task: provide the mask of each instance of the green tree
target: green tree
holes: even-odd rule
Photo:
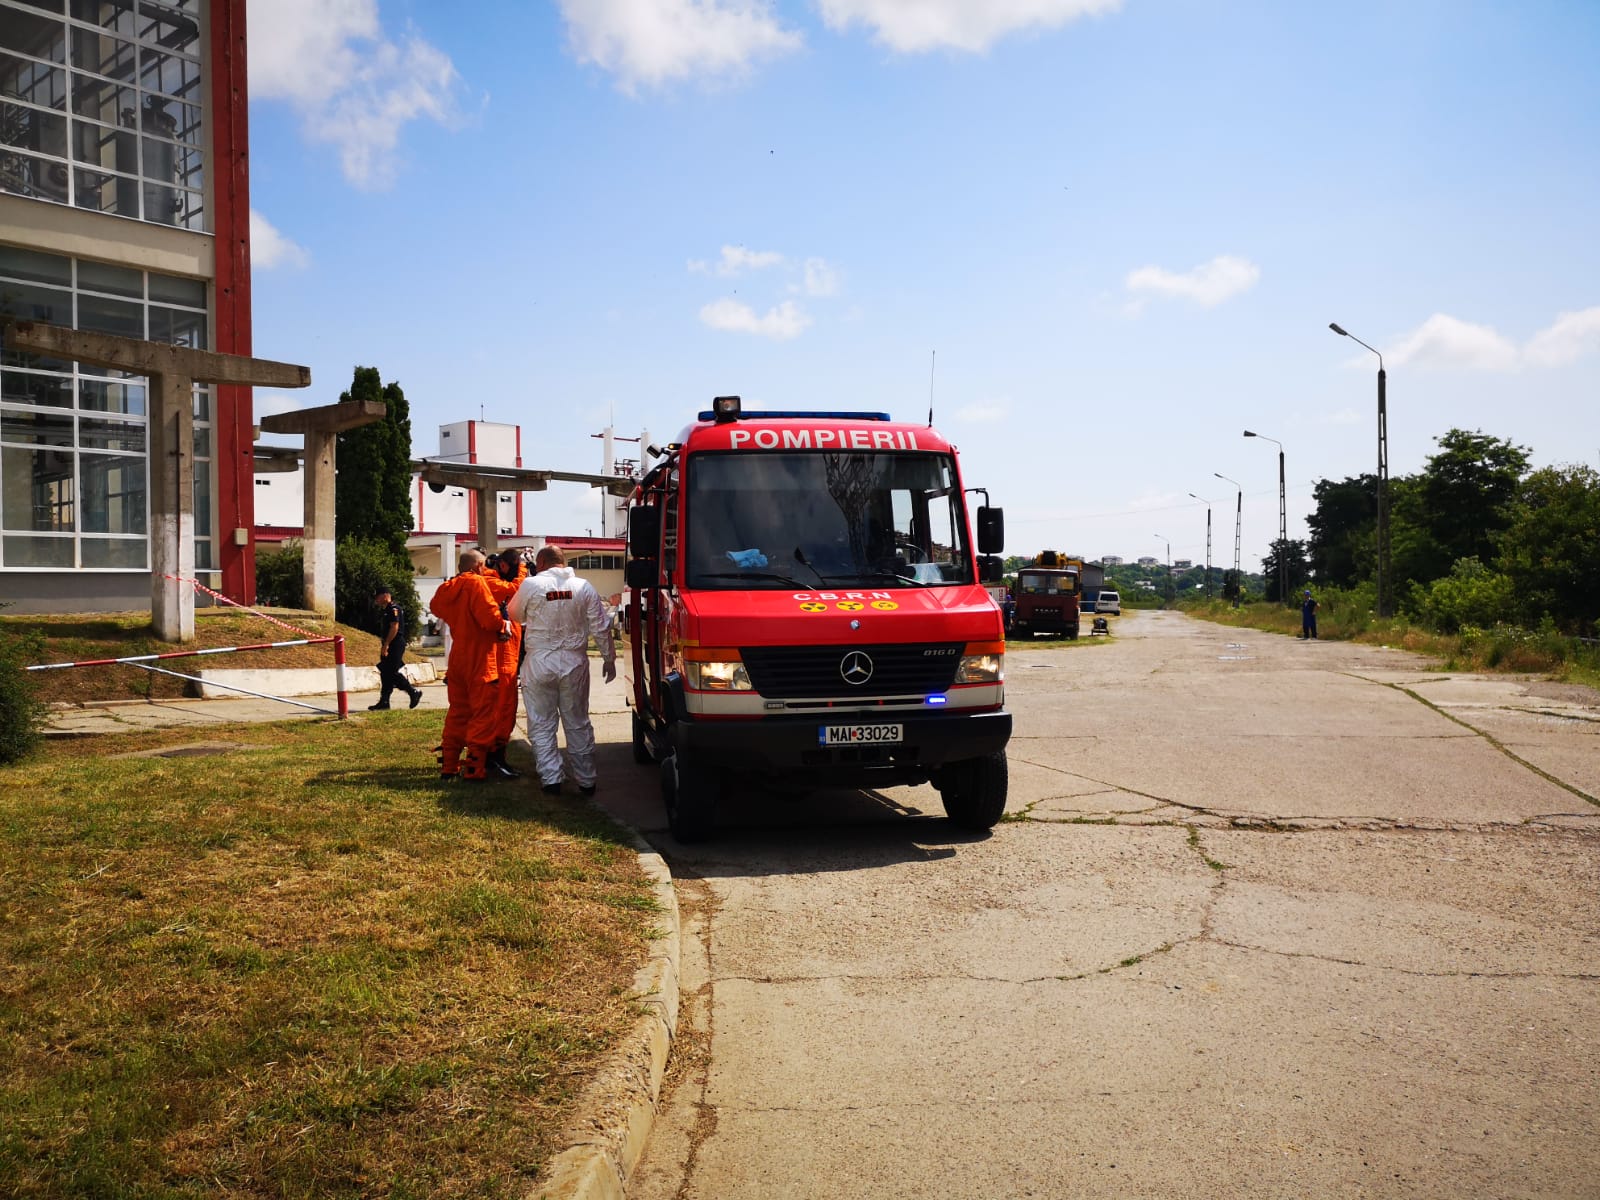
[[[1547,614],[1568,632],[1594,631],[1600,614],[1600,473],[1582,464],[1537,470],[1523,482],[1508,524],[1499,538],[1499,568],[1514,582],[1523,617],[1533,624]]]
[[[1268,602],[1284,602],[1285,597],[1280,591],[1280,580],[1286,575],[1290,595],[1303,586],[1309,574],[1305,542],[1295,539],[1283,541],[1274,541],[1269,552],[1263,559],[1263,574],[1265,582],[1265,597]],[[1286,569],[1280,574],[1279,567],[1280,557]]]
[[[1319,480],[1314,487],[1315,510],[1307,517],[1308,530],[1307,553],[1311,572],[1319,585],[1348,587],[1372,574],[1376,520],[1376,475],[1368,473],[1339,480]]]
[[[1499,438],[1453,428],[1436,440],[1440,451],[1428,459],[1420,479],[1420,516],[1438,550],[1427,579],[1437,578],[1450,571],[1459,559],[1476,558],[1487,563],[1494,555],[1496,536],[1509,525],[1520,483],[1527,470],[1528,449]]]
[[[398,383],[382,384],[378,368],[356,367],[350,389],[341,394],[340,401],[380,401],[387,410],[382,420],[337,434],[336,535],[339,539],[353,537],[384,542],[404,556],[407,537],[414,524],[411,503],[411,436],[408,404]]]

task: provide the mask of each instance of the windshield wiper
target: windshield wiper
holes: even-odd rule
[[[878,571],[864,571],[844,578],[879,579],[888,579],[914,586],[925,586],[923,581],[893,572],[880,570]]]
[[[803,584],[789,576],[775,573],[752,571],[739,571],[735,572],[697,572],[696,579],[733,579],[777,581],[798,588],[809,589],[810,585]]]

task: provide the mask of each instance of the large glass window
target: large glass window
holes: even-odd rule
[[[69,12],[63,4],[44,6],[30,0],[0,0],[0,190],[107,213],[198,230],[204,230],[203,76],[200,29],[201,0],[72,0]]]
[[[710,588],[811,588],[932,586],[973,582],[961,497],[951,459],[947,455],[886,452],[737,452],[697,456],[689,462],[685,558],[690,586]]]
[[[148,569],[148,381],[123,371],[81,365],[8,350],[0,358],[0,568]],[[205,283],[0,246],[0,315],[26,316],[62,325],[209,349]],[[211,388],[195,388],[195,556],[198,569],[214,569],[216,556],[212,529]]]

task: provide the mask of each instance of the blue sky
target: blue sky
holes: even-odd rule
[[[931,384],[936,424],[961,447],[965,478],[1007,509],[1008,551],[1205,557],[1205,510],[1189,493],[1214,501],[1214,563],[1232,559],[1233,478],[1244,486],[1243,559],[1252,568],[1277,532],[1277,448],[1240,435],[1248,427],[1285,444],[1290,537],[1303,536],[1313,481],[1376,469],[1375,358],[1327,328],[1335,320],[1386,357],[1392,475],[1416,472],[1452,425],[1526,444],[1536,466],[1600,458],[1600,4],[1574,3],[1210,4],[1130,0],[528,0],[250,0],[256,354],[310,364],[311,395],[258,394],[258,412],[335,400],[358,363],[400,382],[410,400],[416,453],[434,452],[438,424],[477,416],[524,426],[525,465],[597,472],[601,427],[668,440],[715,394],[740,393],[748,407],[864,409],[925,421]],[[531,524],[552,535],[598,529],[598,496],[560,487],[530,500]]]

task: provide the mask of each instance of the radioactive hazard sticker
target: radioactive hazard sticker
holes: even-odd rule
[[[843,601],[838,603],[836,607],[840,610],[845,611],[860,611],[865,607],[860,601]]]
[[[872,608],[882,611],[893,610],[898,608],[897,602],[890,600],[876,600],[871,603]]]
[[[812,613],[824,612],[828,610],[828,605],[819,602],[811,601],[809,602],[802,602],[799,606],[802,611]]]

